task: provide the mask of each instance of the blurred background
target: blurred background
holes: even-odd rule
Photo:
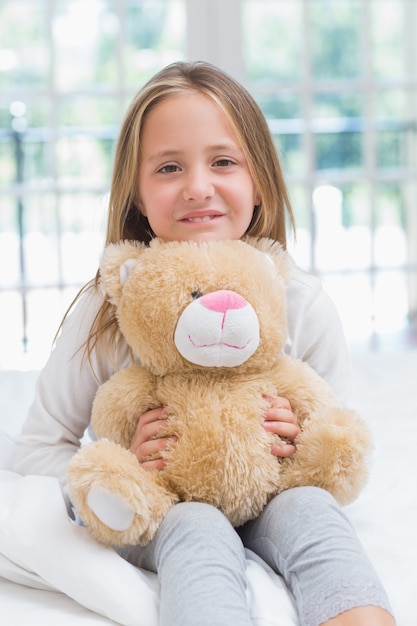
[[[249,89],[265,113],[284,166],[297,221],[297,240],[289,245],[299,265],[321,276],[339,311],[352,350],[389,350],[417,348],[417,2],[413,0],[0,0],[0,369],[37,369],[45,363],[60,319],[80,287],[95,274],[103,243],[114,146],[122,118],[132,97],[153,73],[174,60],[208,60],[229,72]]]

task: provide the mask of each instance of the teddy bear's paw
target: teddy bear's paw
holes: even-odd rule
[[[122,532],[128,530],[131,526],[134,520],[135,512],[125,500],[118,494],[110,491],[102,487],[97,487],[90,490],[87,496],[87,504],[98,519],[109,528],[115,531]]]

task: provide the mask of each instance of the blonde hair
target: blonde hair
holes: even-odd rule
[[[246,89],[223,71],[205,62],[188,63],[180,62],[167,66],[150,79],[138,93],[129,108],[121,128],[116,149],[109,202],[109,212],[107,226],[106,245],[128,239],[148,243],[154,236],[147,220],[138,209],[136,200],[139,196],[138,179],[141,151],[141,133],[148,113],[160,102],[171,96],[191,91],[204,94],[213,99],[221,108],[227,117],[244,153],[250,173],[259,193],[260,201],[256,207],[246,235],[257,237],[268,237],[278,241],[286,248],[286,229],[287,219],[294,230],[294,219],[285,182],[273,140],[263,113]],[[92,349],[108,329],[112,329],[110,344],[114,345],[117,332],[114,307],[107,302],[102,305],[92,326],[87,343],[87,355],[91,356]],[[94,282],[97,287],[98,273]]]
[[[156,74],[140,91],[134,99],[127,113],[121,129],[115,156],[110,202],[106,243],[114,243],[124,239],[134,239],[148,243],[153,235],[146,218],[142,216],[136,205],[140,151],[141,132],[148,112],[160,102],[173,95],[191,91],[202,93],[212,98],[222,109],[229,121],[245,155],[251,175],[260,195],[260,204],[255,210],[247,235],[259,237],[269,237],[278,241],[286,248],[286,220],[294,227],[294,220],[286,186],[277,154],[265,117],[252,97],[243,86],[219,69],[207,63],[199,62],[194,63],[178,62],[166,67]]]

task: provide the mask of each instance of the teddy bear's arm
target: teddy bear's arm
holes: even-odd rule
[[[292,407],[296,412],[300,427],[307,417],[324,406],[330,407],[340,405],[327,382],[322,378],[305,362],[298,359],[294,359],[286,355],[282,355],[271,371],[271,379],[276,389],[277,394],[288,399]]]
[[[366,482],[368,473],[367,468],[368,457],[372,449],[372,439],[368,426],[354,411],[341,407],[327,383],[307,364],[285,357],[273,374],[278,394],[288,399],[301,427],[301,433],[296,440],[296,451],[293,457],[283,460],[281,466],[281,487],[284,489],[295,486],[312,485],[321,487],[331,492],[340,503],[345,504],[355,499]]]
[[[131,440],[135,432],[139,418],[145,411],[158,406],[158,402],[155,395],[155,381],[154,376],[136,364],[115,373],[109,380],[99,387],[93,403],[91,424],[97,439],[106,438],[118,443],[124,447],[129,448]]]

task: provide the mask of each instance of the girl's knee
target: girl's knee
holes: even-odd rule
[[[240,538],[226,517],[214,507],[203,503],[191,502],[177,504],[168,512],[159,529],[156,538],[159,560],[170,558],[177,559],[179,554],[191,564],[195,562],[212,566],[233,568],[238,572],[245,572],[245,556],[244,547]]]
[[[163,534],[167,533],[175,537],[176,541],[180,541],[189,545],[197,546],[201,542],[208,546],[212,544],[218,547],[227,545],[238,550],[244,551],[243,546],[239,537],[227,518],[216,508],[208,504],[197,502],[182,502],[175,505],[168,513],[162,523],[161,528]]]
[[[319,487],[311,486],[303,486],[299,487],[295,487],[282,492],[271,501],[282,507],[290,507],[293,511],[301,508],[305,511],[307,509],[309,510],[316,507],[333,507],[338,506],[333,496],[327,491]]]
[[[259,523],[266,529],[273,529],[267,534],[278,528],[281,533],[288,530],[302,533],[306,528],[310,529],[316,525],[320,526],[325,522],[337,521],[343,525],[347,523],[345,515],[333,497],[330,493],[318,487],[308,486],[288,489],[275,497],[269,502],[259,517]]]
[[[210,530],[216,534],[216,531],[227,532],[233,531],[232,527],[227,519],[219,510],[212,506],[204,503],[196,502],[180,502],[170,509],[163,522],[173,527],[179,526],[187,534],[194,531],[203,532]]]

